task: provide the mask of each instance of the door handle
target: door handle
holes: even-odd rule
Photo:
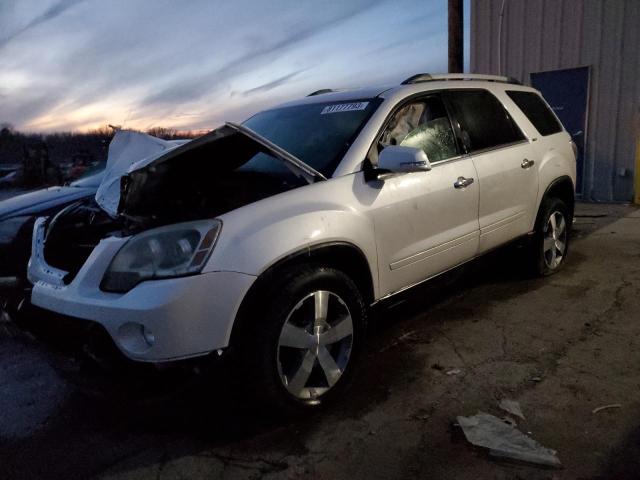
[[[456,189],[462,189],[470,185],[474,182],[474,178],[467,178],[460,176],[462,177],[458,177],[457,181],[453,184]]]
[[[531,160],[525,158],[522,162],[521,165],[521,166],[523,169],[527,169],[531,167],[535,164],[535,161]]]

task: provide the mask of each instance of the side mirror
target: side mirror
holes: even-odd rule
[[[383,172],[398,173],[404,173],[428,171],[432,168],[426,153],[421,149],[411,147],[392,145],[383,149],[379,156],[378,163],[378,170]]]

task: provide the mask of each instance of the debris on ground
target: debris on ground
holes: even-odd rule
[[[381,353],[396,347],[401,344],[406,342],[410,342],[416,338],[417,331],[413,330],[415,331],[410,331],[405,333],[399,337],[394,340],[390,343],[378,351]]]
[[[503,416],[501,419],[502,421],[511,426],[515,428],[516,426],[517,428],[517,423],[512,417],[508,416]]]
[[[430,414],[416,414],[409,417],[416,420],[425,421],[430,419]]]
[[[436,403],[427,408],[422,408],[418,409],[414,414],[409,415],[409,418],[416,420],[425,421],[431,418],[436,410]]]
[[[601,411],[608,409],[615,409],[620,408],[623,406],[620,404],[608,404],[610,405],[605,405],[595,408],[592,412],[592,414],[596,414]]]
[[[520,407],[520,404],[516,401],[508,399],[501,399],[498,405],[501,409],[507,412],[524,420],[525,418]]]
[[[450,376],[453,375],[457,375],[463,372],[462,371],[462,370],[458,368],[454,368],[456,369],[452,369],[446,372],[446,375]]]
[[[546,448],[533,439],[494,416],[483,412],[479,412],[475,415],[468,417],[458,416],[457,421],[463,431],[467,441],[476,446],[489,449],[489,454],[496,457],[509,458],[535,464],[559,468],[561,464],[554,450]]]

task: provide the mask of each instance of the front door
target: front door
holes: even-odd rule
[[[538,89],[554,111],[577,146],[578,151],[576,168],[577,172],[576,189],[578,193],[582,193],[583,183],[583,170],[585,150],[587,109],[589,82],[589,66],[569,69],[531,73],[531,83],[534,88]]]
[[[380,181],[371,181],[364,187],[376,191],[375,199],[368,210],[374,222],[378,252],[379,280],[382,297],[433,276],[474,257],[478,248],[478,213],[479,187],[473,160],[461,155],[445,105],[439,95],[429,95],[405,104],[393,114],[377,142],[376,148],[380,151],[387,145],[401,145],[424,149],[432,165],[431,171],[402,174]],[[468,182],[458,182],[460,177],[466,178]]]

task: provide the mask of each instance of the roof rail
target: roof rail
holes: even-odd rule
[[[329,93],[334,92],[335,90],[328,88],[324,89],[322,89],[312,92],[306,96],[309,96],[307,97],[314,96]]]
[[[512,77],[492,75],[461,73],[435,74],[421,73],[412,76],[403,81],[402,85],[412,84],[432,81],[455,80],[475,80],[496,82],[503,83],[516,84],[520,85],[522,83]]]

